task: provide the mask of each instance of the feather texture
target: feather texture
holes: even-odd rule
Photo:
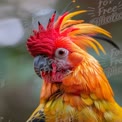
[[[98,40],[103,38],[101,38],[95,35],[100,34],[107,36],[108,38],[112,38],[111,34],[107,31],[95,25],[90,24],[86,23],[82,20],[73,20],[72,17],[85,12],[87,10],[83,10],[70,13],[66,12],[55,21],[54,23],[56,11],[49,20],[46,30],[39,22],[39,31],[34,31],[34,35],[30,36],[27,42],[27,47],[32,56],[45,55],[54,60],[59,61],[61,60],[54,56],[57,49],[63,49],[69,52],[68,53],[67,58],[65,58],[64,62],[71,65],[71,68],[67,70],[68,74],[64,76],[60,82],[47,82],[44,78],[44,82],[42,88],[39,107],[37,108],[27,122],[86,122],[122,122],[122,108],[118,105],[114,99],[113,92],[109,83],[102,68],[97,60],[86,51],[86,48],[89,47],[93,48],[98,55],[99,53],[99,48],[105,55],[105,51],[102,45],[93,37],[97,37]],[[110,43],[117,47],[114,43],[109,40]],[[61,70],[57,70],[58,73],[62,72]],[[57,65],[52,63],[52,69],[53,65]],[[65,74],[66,70],[65,68],[64,72]],[[107,41],[104,37],[103,39],[106,40]]]

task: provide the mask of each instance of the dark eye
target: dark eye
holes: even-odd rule
[[[55,51],[55,55],[56,57],[61,59],[66,58],[69,52],[67,49],[63,48],[59,48]]]

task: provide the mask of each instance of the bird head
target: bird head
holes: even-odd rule
[[[91,81],[96,81],[96,79],[104,78],[105,76],[101,74],[103,77],[99,77],[98,78],[99,74],[103,72],[102,69],[99,64],[86,50],[87,47],[91,47],[95,50],[98,55],[99,53],[99,48],[104,54],[105,52],[104,48],[101,45],[95,38],[102,39],[109,42],[115,46],[117,46],[115,44],[108,39],[95,35],[100,34],[104,35],[107,37],[111,38],[111,36],[109,32],[95,25],[86,23],[85,24],[83,20],[73,20],[72,17],[79,14],[86,12],[85,10],[80,10],[82,11],[78,11],[70,13],[67,12],[60,16],[59,16],[57,20],[55,21],[56,12],[54,12],[47,25],[46,29],[42,26],[40,22],[38,22],[38,30],[34,30],[33,32],[34,32],[27,41],[27,46],[28,50],[30,53],[34,58],[34,67],[35,71],[39,77],[43,78],[45,82],[54,83],[62,83],[66,85],[72,84],[73,86],[74,81],[76,86],[79,82],[83,84],[81,86],[80,84],[81,89],[91,89],[96,86],[94,82]]]

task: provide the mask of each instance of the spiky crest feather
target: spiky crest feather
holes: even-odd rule
[[[104,54],[105,52],[105,51],[101,44],[94,39],[93,37],[97,34],[102,34],[108,36],[110,39],[111,37],[111,36],[109,32],[95,25],[90,24],[86,23],[85,24],[83,20],[72,20],[71,18],[79,14],[86,12],[86,10],[80,10],[82,11],[78,11],[70,13],[67,12],[63,14],[63,15],[58,18],[56,22],[54,22],[56,13],[55,11],[54,13],[51,18],[50,17],[46,30],[39,22],[39,29],[38,31],[34,30],[34,35],[30,36],[30,37],[27,42],[27,47],[32,56],[35,56],[46,52],[50,55],[52,55],[52,53],[55,49],[54,44],[57,39],[61,38],[66,37],[70,38],[70,42],[71,41],[80,47],[84,50],[87,48],[85,47],[90,47],[94,49],[98,55],[99,53],[98,47]],[[47,49],[45,49],[45,44],[46,46]]]

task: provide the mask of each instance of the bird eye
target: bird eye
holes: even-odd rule
[[[67,49],[63,48],[59,48],[55,51],[55,55],[56,57],[61,59],[67,57],[67,56],[69,52]]]

